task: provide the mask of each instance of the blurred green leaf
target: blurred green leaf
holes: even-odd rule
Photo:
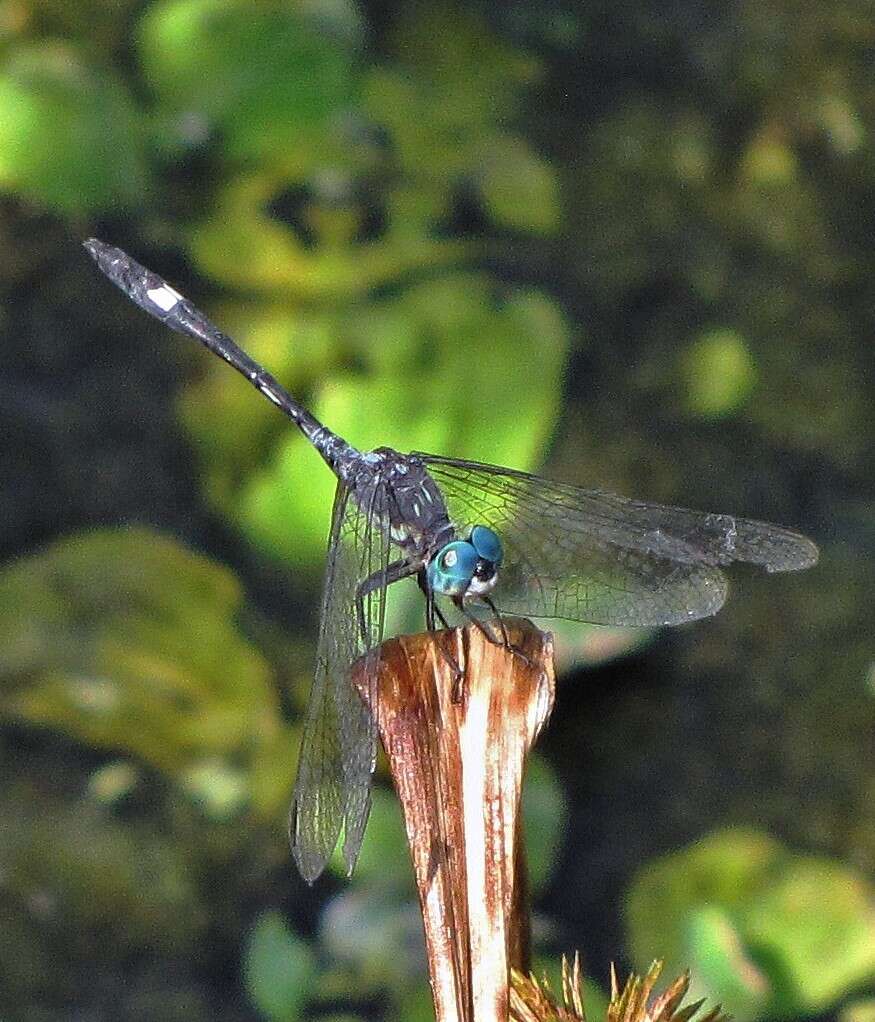
[[[389,303],[393,334],[385,333],[385,307],[372,317],[351,316],[343,331],[372,372],[363,375],[335,374],[309,402],[314,414],[355,445],[366,449],[382,445],[460,456],[524,469],[538,462],[557,416],[567,344],[565,325],[557,308],[542,294],[518,291],[499,301],[491,295],[487,280],[471,275],[438,278],[408,291]],[[275,415],[283,435],[270,466],[255,466],[228,509],[253,542],[292,563],[314,563],[322,556],[335,482],[302,438]]]
[[[422,982],[402,996],[396,1010],[387,1013],[387,1022],[429,1022],[433,1022],[435,1014],[432,992],[429,983]]]
[[[842,1008],[838,1015],[838,1022],[875,1022],[875,997],[858,1000],[851,1003]]]
[[[695,977],[698,985],[706,989],[719,1004],[732,1005],[732,1011],[740,1018],[761,1018],[774,993],[769,981],[752,959],[729,913],[720,907],[707,904],[689,911],[685,927],[685,947],[687,966]]]
[[[151,828],[118,821],[84,800],[67,804],[43,795],[35,805],[32,791],[17,790],[4,802],[4,817],[0,833],[0,865],[5,881],[0,897],[0,912],[13,901],[25,905],[43,901],[43,918],[54,918],[53,928],[44,927],[42,946],[51,947],[58,935],[69,944],[62,953],[72,959],[109,941],[117,952],[145,948],[158,955],[192,951],[206,924],[206,914],[183,851],[174,838],[158,834]]]
[[[191,230],[190,251],[203,271],[227,284],[309,301],[330,302],[362,298],[375,288],[396,281],[401,275],[447,267],[473,253],[472,242],[459,239],[435,237],[429,226],[413,227],[406,216],[390,217],[384,231],[375,238],[359,241],[355,238],[367,211],[352,205],[345,213],[316,198],[302,199],[300,212],[314,229],[312,242],[304,243],[296,229],[271,213],[271,206],[296,188],[300,191],[304,174],[316,171],[310,166],[275,171],[264,169],[235,178],[218,193],[210,216]],[[345,227],[339,238],[327,225],[336,222],[338,215],[343,216]]]
[[[88,787],[89,793],[95,801],[102,804],[111,805],[128,795],[134,787],[138,779],[138,771],[130,762],[123,760],[118,760],[106,764],[91,774]]]
[[[738,1019],[786,1019],[827,1009],[853,988],[875,977],[875,890],[862,876],[843,864],[793,855],[769,838],[751,831],[729,830],[712,834],[688,848],[663,858],[640,870],[626,896],[626,923],[636,962],[647,961],[656,946],[665,955],[669,972],[684,966],[693,968],[693,992],[719,1002]]]
[[[303,13],[303,8],[278,3],[254,4],[238,0],[169,0],[149,6],[139,25],[139,53],[147,77],[165,106],[181,115],[198,117],[224,132],[227,155],[236,158],[288,158],[289,153],[312,159],[329,117],[352,102],[355,92],[355,75],[349,47],[340,36],[322,30]]]
[[[746,179],[754,186],[785,186],[791,183],[798,172],[796,157],[790,148],[778,139],[765,136],[754,139],[748,147],[742,159],[741,170]]]
[[[319,1022],[370,1022],[361,1015],[345,1014],[337,1014],[323,1015],[319,1016]]]
[[[498,225],[538,233],[548,233],[557,226],[560,214],[558,183],[550,165],[533,153],[525,139],[501,135],[483,142],[479,178],[485,205],[490,214]]]
[[[248,796],[247,778],[243,771],[231,767],[221,759],[213,758],[195,764],[183,772],[181,782],[192,798],[202,807],[206,814],[217,820],[227,819],[238,813],[245,804]]]
[[[582,985],[582,993],[585,1011],[587,1018],[607,1018],[609,1003],[609,998],[601,986],[589,976],[585,976]],[[560,986],[553,989],[561,989]]]
[[[875,887],[856,871],[843,864],[822,859],[800,857],[792,860],[744,913],[744,930],[749,944],[763,960],[778,965],[775,982],[782,1014],[789,1018],[801,1012],[814,1014],[825,1011],[850,990],[875,980]]]
[[[724,327],[705,332],[683,354],[682,371],[685,379],[687,407],[696,414],[711,417],[718,417],[731,412],[740,406],[755,385],[757,376],[755,364],[742,336],[736,331]]]
[[[737,921],[749,899],[757,897],[777,869],[787,861],[787,855],[778,842],[756,831],[736,829],[717,832],[676,853],[660,858],[639,870],[626,894],[624,912],[634,963],[645,968],[656,954],[665,959],[667,974],[679,974],[691,965],[689,936],[696,933],[695,919],[718,953],[720,962],[726,961],[732,944],[727,939],[721,943],[716,922],[710,931],[703,925],[714,917],[698,913],[720,910],[724,918]],[[724,1006],[741,1019],[757,1016],[743,1013],[750,999],[749,985],[739,978],[733,982],[745,993],[742,1002],[727,1000]],[[715,995],[700,973],[693,973],[691,995],[695,998]],[[745,950],[732,951],[731,961],[743,962]],[[726,981],[717,993],[717,999],[732,992]]]
[[[328,904],[320,919],[319,930],[320,943],[329,960],[342,968],[345,981],[338,984],[361,998],[387,987],[395,992],[408,990],[412,982],[426,971],[423,926],[417,898],[413,895],[408,899],[399,898],[392,886],[374,879],[345,886]],[[324,996],[336,996],[326,978],[319,992]],[[350,984],[349,974],[354,977]]]
[[[360,1015],[345,1014],[320,1015],[320,1022],[369,1022]]]
[[[519,103],[521,88],[537,79],[540,69],[536,59],[514,48],[498,37],[476,13],[455,5],[412,4],[400,9],[393,25],[390,43],[396,59],[374,69],[367,77],[364,92],[366,110],[379,122],[390,129],[403,170],[421,175],[420,187],[429,182],[443,188],[472,164],[472,156],[485,130],[509,120]]]
[[[301,738],[300,726],[279,729],[272,735],[268,733],[261,735],[253,751],[248,773],[249,803],[252,813],[264,821],[275,821],[286,817],[289,809]]]
[[[82,215],[115,206],[138,205],[144,201],[149,180],[140,128],[142,118],[122,86],[108,74],[83,66],[75,52],[62,43],[43,43],[16,47],[6,54],[0,77],[0,186],[66,215]]]
[[[853,99],[831,90],[826,94],[821,96],[818,108],[818,117],[822,126],[827,133],[830,141],[836,151],[845,155],[856,151],[864,142],[866,133],[855,98]]]
[[[233,155],[259,155],[262,162],[229,182],[218,195],[208,216],[192,230],[190,250],[204,271],[226,283],[332,301],[359,297],[411,273],[446,267],[479,253],[483,245],[439,229],[454,214],[460,186],[466,181],[484,192],[481,201],[501,224],[542,233],[556,225],[558,204],[556,182],[549,165],[534,155],[524,140],[503,129],[524,87],[537,76],[536,62],[498,40],[481,19],[462,10],[401,9],[393,20],[388,59],[368,71],[361,107],[354,100],[352,61],[322,28],[324,14],[311,5],[280,15],[269,8],[253,19],[250,5],[235,3],[218,17],[216,0],[186,0],[160,6],[144,23],[144,52],[165,100],[225,124]],[[317,88],[322,73],[328,74],[330,87],[320,88],[322,121],[307,117],[309,90]],[[284,33],[292,37],[281,59],[273,59],[273,48],[284,45]],[[340,83],[345,72],[352,82],[345,92]],[[321,67],[325,49],[332,57]]]
[[[262,914],[257,920],[247,939],[244,955],[244,976],[247,992],[261,1014],[272,1022],[293,1022],[302,1017],[302,1009],[311,994],[316,975],[315,957],[305,941],[293,934],[279,912],[270,911]]]
[[[533,890],[537,890],[546,883],[555,865],[567,820],[567,808],[563,792],[558,780],[547,762],[537,754],[533,754],[527,763],[522,795],[522,813],[524,832],[524,850]]]
[[[182,393],[179,405],[182,420],[195,445],[207,498],[225,514],[235,506],[242,481],[259,470],[259,460],[269,453],[278,435],[284,437],[295,428],[267,401],[259,398],[247,383],[230,372],[224,363],[204,357],[201,362],[202,376]],[[322,378],[340,355],[340,340],[334,316],[273,305],[226,305],[210,312],[255,360],[269,367],[273,375],[293,393],[306,398],[312,380]],[[229,421],[245,423],[245,428],[229,430],[221,426]],[[320,504],[312,510],[321,515],[324,508]]]
[[[395,892],[395,896],[413,897],[414,892],[412,868],[401,810],[395,793],[376,785],[372,791],[372,806],[355,872],[356,881]],[[342,877],[346,872],[339,843],[331,860],[332,869]]]
[[[0,710],[6,716],[61,730],[92,747],[123,750],[169,773],[199,768],[215,758],[244,752],[282,732],[277,703],[265,661],[241,638],[234,619],[241,602],[240,586],[229,572],[152,531],[134,529],[97,532],[66,539],[0,573]]]

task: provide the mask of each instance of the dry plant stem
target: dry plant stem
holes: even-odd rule
[[[690,1022],[695,1018],[697,1022],[730,1022],[719,1005],[699,1016],[702,1000],[684,1005],[683,1000],[689,988],[691,975],[687,972],[678,977],[659,995],[653,993],[662,969],[662,961],[654,961],[645,975],[632,973],[621,989],[613,965],[611,971],[611,996],[604,1022]],[[525,976],[515,970],[512,977],[511,1014],[512,1022],[587,1022],[582,995],[582,978],[579,957],[576,953],[572,963],[563,957],[561,1000],[552,993],[545,977],[540,981],[531,975]]]
[[[509,969],[527,968],[529,931],[524,863],[520,838],[519,806],[525,757],[552,708],[555,691],[551,638],[524,621],[508,621],[509,639],[526,659],[490,641],[474,627],[400,637],[382,646],[379,685],[379,729],[403,810],[424,921],[431,982],[438,1022],[506,1022],[509,1015]],[[463,669],[461,685],[440,644]]]

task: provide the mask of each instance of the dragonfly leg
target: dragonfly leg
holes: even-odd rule
[[[428,585],[425,569],[420,569],[417,580],[426,602],[426,627],[431,632],[436,631],[436,619],[440,621],[444,629],[449,629],[450,626],[445,616],[437,604],[434,592]],[[458,702],[456,695],[458,686],[463,674],[461,667],[455,657],[438,642],[442,656],[455,674],[455,683],[453,691],[453,701]]]
[[[367,625],[364,603],[366,597],[372,592],[381,588],[385,588],[392,584],[416,573],[418,569],[410,564],[408,560],[400,559],[387,565],[385,569],[378,570],[360,582],[357,587],[356,594],[356,604],[359,628],[364,645],[367,650],[371,644],[371,639]]]
[[[450,629],[450,626],[445,616],[438,605],[432,593],[432,601],[434,613],[440,621],[444,629]]]
[[[443,617],[436,605],[434,594],[428,586],[424,570],[420,569],[417,577],[417,581],[425,599],[425,609],[426,627],[428,631],[436,631],[436,614],[440,614],[441,620],[444,621]]]
[[[492,643],[503,647],[522,660],[527,666],[532,667],[531,662],[522,649],[514,645],[510,641],[502,615],[488,595],[484,595],[480,597],[492,611],[498,624],[500,632],[500,639],[486,624],[470,613],[461,602],[457,604],[466,616],[482,633]]]

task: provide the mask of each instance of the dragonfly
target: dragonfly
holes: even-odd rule
[[[362,452],[323,424],[169,283],[114,246],[92,239],[83,243],[101,271],[132,301],[171,329],[194,338],[240,373],[299,428],[337,478],[329,536],[314,678],[304,722],[301,751],[289,818],[291,849],[302,876],[311,884],[323,871],[343,833],[342,852],[348,874],[355,868],[368,816],[377,745],[376,706],[380,646],[384,638],[388,588],[403,579],[415,578],[424,597],[426,627],[449,626],[442,608],[453,604],[494,642],[509,646],[502,615],[565,619],[611,626],[670,626],[714,615],[726,600],[728,583],[722,569],[731,562],[749,562],[773,573],[808,568],[818,560],[817,545],[799,533],[764,522],[629,499],[605,491],[585,489],[506,468],[419,452],[403,454],[386,446]],[[352,664],[359,662],[371,699],[363,700],[351,680]]]

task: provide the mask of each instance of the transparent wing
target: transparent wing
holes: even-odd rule
[[[379,482],[357,498],[340,482],[335,495],[322,603],[316,667],[307,713],[289,821],[289,832],[293,853],[302,876],[311,883],[322,873],[343,828],[344,836],[343,852],[348,871],[352,871],[359,852],[370,807],[370,787],[376,752],[376,722],[351,681],[351,664],[360,657],[369,657],[366,669],[370,690],[370,706],[375,706],[379,648],[383,635],[385,608],[385,576],[389,554],[389,528],[382,510],[387,504]],[[358,601],[359,583],[375,574],[383,580]]]
[[[795,532],[761,522],[631,500],[615,495],[552,482],[508,469],[419,454],[446,498],[451,517],[458,525],[484,523],[498,532],[506,552],[493,598],[503,612],[615,625],[648,626],[675,624],[714,614],[726,600],[727,582],[719,567],[738,560],[753,563],[775,572],[809,567],[818,558],[815,544]]]

